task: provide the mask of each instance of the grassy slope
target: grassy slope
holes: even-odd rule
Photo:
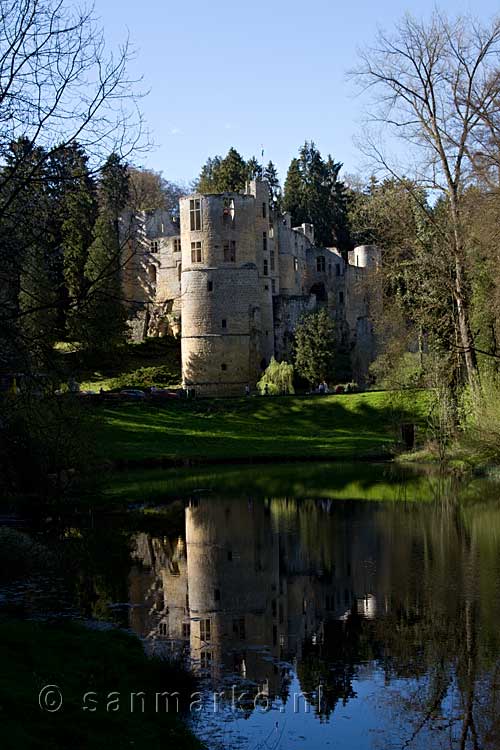
[[[146,387],[152,385],[178,387],[181,381],[180,352],[180,342],[170,337],[148,339],[140,344],[130,343],[108,353],[106,360],[102,355],[81,355],[69,345],[60,344],[55,347],[59,368],[69,376],[74,376],[81,384],[82,389],[98,390],[102,387],[105,391],[117,387],[133,386]]]
[[[415,394],[405,404],[388,392],[367,393],[324,397],[255,398],[188,402],[171,402],[161,407],[144,404],[128,404],[104,409],[97,435],[97,443],[100,456],[114,460],[192,459],[221,461],[254,458],[296,458],[349,459],[368,458],[388,454],[394,445],[397,428],[401,421],[414,421],[422,418],[426,403],[425,393]]]
[[[119,632],[97,632],[72,624],[54,626],[32,622],[0,621],[0,648],[2,667],[0,674],[0,714],[2,718],[2,748],[29,750],[33,748],[59,750],[101,749],[133,747],[148,750],[171,747],[185,750],[201,746],[175,715],[154,711],[156,691],[183,689],[187,700],[195,687],[167,664],[147,658],[138,639]],[[64,697],[63,707],[56,713],[43,712],[38,705],[38,696],[42,687],[49,684],[58,685]],[[138,709],[132,714],[130,710],[130,692],[146,692],[146,709],[143,715]],[[89,691],[97,692],[97,711],[91,712],[82,710],[82,696]],[[120,711],[106,712],[106,696],[113,691],[120,693]]]

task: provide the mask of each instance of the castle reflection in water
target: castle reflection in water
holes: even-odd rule
[[[273,696],[285,697],[291,667],[300,674],[300,663],[307,648],[322,648],[327,627],[345,628],[352,617],[370,620],[389,606],[384,581],[387,577],[379,551],[388,530],[384,525],[382,535],[374,529],[372,508],[368,503],[366,514],[332,513],[330,501],[304,501],[275,499],[254,501],[244,498],[219,499],[202,495],[191,500],[185,509],[185,536],[174,541],[141,533],[136,536],[135,564],[130,576],[130,624],[133,630],[156,644],[187,652],[196,668],[217,682],[224,680],[249,682]]]

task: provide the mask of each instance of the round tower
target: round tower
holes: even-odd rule
[[[260,332],[261,327],[260,312],[259,273],[256,262],[255,223],[255,201],[254,196],[229,193],[217,195],[193,195],[180,200],[180,214],[182,259],[181,290],[182,320],[182,357],[183,383],[186,388],[193,388],[201,395],[212,395],[232,393],[243,394],[247,384],[254,385],[259,376]]]
[[[372,245],[363,245],[355,247],[353,251],[349,251],[349,264],[361,268],[372,268],[376,269],[380,266],[381,258],[381,253],[379,248],[375,245],[371,244]]]

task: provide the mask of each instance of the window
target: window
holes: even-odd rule
[[[209,642],[211,639],[211,623],[210,619],[201,619],[200,622],[200,638],[202,641]]]
[[[325,257],[323,256],[318,256],[317,259],[317,271],[320,272],[325,272]]]
[[[227,364],[223,363],[221,365],[221,370],[223,371],[227,371]]]
[[[152,240],[150,244],[150,248],[151,252],[156,253],[159,251],[159,241],[157,240]]]
[[[236,258],[236,242],[233,240],[229,241],[224,241],[224,262],[235,262]]]
[[[275,253],[274,251],[270,251],[270,267],[271,271],[274,271],[275,269]]]
[[[340,272],[341,268],[340,269],[340,264],[336,264],[336,276],[340,276]]]
[[[201,199],[190,199],[190,227],[191,231],[197,231],[201,230],[202,226],[201,213]]]
[[[181,279],[182,269],[182,265],[180,264],[178,264],[177,268],[178,280],[180,283]]]
[[[246,638],[245,620],[243,616],[242,618],[233,619],[233,634],[237,636],[241,640],[245,640]]]
[[[224,199],[223,215],[223,219],[225,223],[230,221],[234,221],[235,210],[234,203],[234,199]]]
[[[207,290],[208,292],[212,292],[213,290],[213,281],[209,280],[207,282]]]
[[[201,263],[202,259],[202,241],[191,242],[191,263]]]
[[[268,260],[266,259],[264,259],[263,264],[263,272],[264,276],[267,276],[268,274]]]
[[[201,668],[204,669],[210,669],[212,664],[212,652],[208,651],[202,651],[200,655],[201,661]]]
[[[272,225],[270,223],[269,230],[269,238],[273,238],[274,236],[274,230]]]
[[[159,625],[159,632],[161,636],[165,636],[165,638],[168,634],[168,632],[167,623],[163,622],[162,621]]]
[[[215,589],[214,592],[214,599],[216,602],[220,601],[221,598],[220,589]]]
[[[227,321],[226,319],[222,319],[221,323],[221,327],[224,329],[228,328],[227,327]]]
[[[228,561],[232,561],[233,559],[233,554],[231,549],[228,549],[227,552],[227,559]]]
[[[272,289],[272,293],[275,294],[276,294],[276,280],[273,278],[271,281]]]
[[[267,206],[265,202],[263,202],[262,205],[262,217],[265,218],[267,217]]]
[[[267,233],[265,230],[263,233],[263,252],[267,252]]]
[[[299,266],[298,259],[297,257],[294,257],[294,270],[297,272],[299,270]]]
[[[339,303],[342,304],[344,303],[344,294],[341,290],[341,292],[339,292]]]
[[[190,635],[190,622],[186,622],[182,624],[182,634],[184,639],[189,639]]]
[[[174,252],[181,252],[181,242],[180,238],[174,238],[173,244],[173,248]]]
[[[265,291],[268,291],[269,290],[269,286],[267,283],[264,287]]]

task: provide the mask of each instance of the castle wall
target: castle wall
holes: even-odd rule
[[[192,196],[180,201],[182,260],[181,288],[182,310],[182,343],[183,381],[187,387],[195,387],[199,394],[243,393],[247,384],[254,385],[258,377],[260,360],[262,288],[260,268],[262,257],[256,249],[255,228],[255,200],[251,195]],[[198,201],[201,213],[199,227],[192,229],[191,211]]]
[[[369,309],[374,300],[373,278],[380,264],[380,250],[371,244],[350,250],[347,264],[335,248],[319,248],[314,243],[314,227],[309,223],[293,229],[289,214],[277,216],[270,205],[267,182],[252,181],[244,194],[193,195],[180,200],[180,223],[174,224],[164,212],[129,214],[123,218],[124,252],[123,289],[131,311],[130,322],[134,337],[140,340],[147,335],[181,335],[184,385],[195,389],[199,395],[243,394],[247,384],[253,388],[272,356],[290,359],[293,334],[303,315],[324,306],[335,321],[338,341],[346,351],[350,348],[355,379],[363,382],[377,349]],[[199,219],[192,225],[193,202],[199,207]]]

